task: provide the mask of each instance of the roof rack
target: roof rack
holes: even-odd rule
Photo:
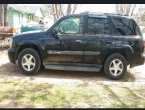
[[[81,14],[103,14],[105,13],[97,12],[93,12],[88,11],[80,13]]]
[[[118,15],[123,16],[127,16],[129,15],[125,15],[113,13],[105,13],[99,12],[95,12],[85,11],[87,12],[83,12],[79,14],[96,14],[109,15]]]
[[[125,16],[129,16],[127,15],[120,14],[114,13],[103,13],[105,14],[112,15],[116,15]]]

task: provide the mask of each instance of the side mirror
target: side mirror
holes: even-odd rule
[[[57,39],[59,39],[57,35],[57,33],[58,33],[56,29],[53,29],[52,32],[53,37]]]

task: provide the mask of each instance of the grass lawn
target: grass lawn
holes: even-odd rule
[[[103,107],[111,108],[109,107],[116,108],[124,108],[128,107],[135,108],[145,107],[145,87],[138,88],[133,90],[128,87],[124,87],[118,86],[112,83],[114,85],[108,85],[100,83],[82,83],[58,85],[56,84],[42,83],[27,81],[28,82],[24,81],[15,80],[15,81],[10,80],[8,81],[0,81],[0,107],[28,107],[26,108],[34,107],[38,107],[43,108],[41,107],[52,108],[70,108],[79,107],[83,108],[90,107],[105,108]],[[121,82],[124,83],[128,83],[126,82]]]

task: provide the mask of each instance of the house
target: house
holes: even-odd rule
[[[21,26],[25,26],[28,22],[33,21],[39,21],[37,20],[41,19],[42,15],[41,16],[40,6],[34,5],[31,6],[22,4],[9,4],[8,17],[8,26],[11,26],[20,31]]]

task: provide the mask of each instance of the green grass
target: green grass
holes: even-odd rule
[[[145,99],[141,98],[145,96],[144,92],[145,88],[140,88],[136,90],[133,91],[128,88],[124,88],[117,86],[109,86],[101,84],[95,83],[97,84],[89,84],[85,83],[79,84],[75,84],[69,85],[71,84],[61,85],[56,85],[47,83],[25,82],[14,80],[16,81],[1,81],[0,84],[0,107],[33,107],[60,108],[68,108],[81,107],[81,108],[85,107],[89,107],[106,108],[104,107],[110,108],[108,107],[115,108],[119,108],[134,107],[136,108],[141,107],[145,107]],[[141,95],[142,97],[139,96]]]

